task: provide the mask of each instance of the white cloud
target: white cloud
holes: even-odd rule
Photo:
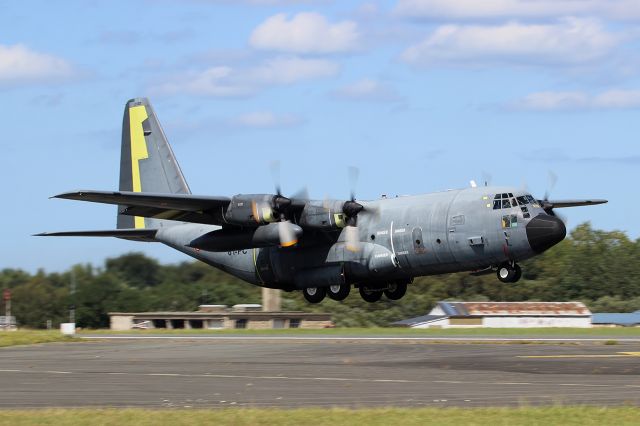
[[[247,68],[235,68],[227,66],[218,66],[199,71],[192,71],[170,77],[153,85],[149,90],[158,94],[168,94],[183,93],[195,95],[218,97],[241,97],[251,95],[269,86],[288,85],[308,80],[331,77],[339,73],[339,65],[332,61],[317,59],[304,59],[293,57],[279,57],[264,62],[256,66]]]
[[[468,20],[508,18],[526,19],[547,18],[555,18],[563,16],[582,16],[586,15],[624,19],[632,19],[640,17],[640,3],[636,0],[482,0],[399,0],[395,9],[395,13],[404,17],[420,19],[441,20]]]
[[[255,29],[250,38],[250,45],[257,49],[296,53],[331,53],[351,51],[357,48],[360,38],[356,23],[352,21],[344,21],[333,24],[329,23],[323,15],[313,12],[297,13],[289,21],[286,14],[282,13],[270,17]]]
[[[304,121],[299,117],[292,114],[277,114],[267,111],[258,111],[240,115],[230,120],[230,122],[233,126],[249,128],[278,128],[295,126],[300,124]]]
[[[598,20],[579,18],[567,18],[553,24],[525,24],[514,22],[501,25],[444,25],[439,27],[422,42],[405,50],[402,55],[403,60],[411,64],[425,66],[444,64],[480,65],[500,63],[514,64],[561,65],[579,65],[589,63],[604,57],[618,44],[619,38],[605,30]]]
[[[21,44],[10,46],[0,45],[0,85],[11,85],[22,84],[32,82],[50,82],[68,78],[75,74],[73,67],[65,60],[49,54],[34,51]]]
[[[578,91],[568,92],[555,92],[551,91],[534,93],[528,95],[522,99],[512,103],[511,108],[521,110],[544,111],[554,111],[563,110],[567,111],[582,110],[606,110],[629,109],[640,109],[640,90],[610,90],[597,94],[593,95]]]
[[[282,57],[266,61],[261,65],[248,71],[246,76],[250,79],[262,84],[268,85],[277,84],[290,84],[305,80],[330,77],[336,75],[339,70],[339,65],[332,61],[320,59],[307,59],[292,57]]]
[[[377,80],[367,78],[357,81],[352,84],[344,86],[333,92],[333,96],[339,99],[359,101],[384,102],[391,102],[400,100],[401,98],[395,91],[393,88]]]

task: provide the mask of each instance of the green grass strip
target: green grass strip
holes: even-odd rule
[[[335,335],[354,336],[389,336],[436,337],[477,336],[500,337],[564,337],[568,336],[583,337],[635,337],[640,338],[640,327],[602,328],[478,328],[452,329],[431,329],[389,328],[375,327],[373,328],[340,328],[318,329],[237,329],[214,330],[200,329],[156,329],[119,331],[105,330],[82,330],[79,334],[137,334],[141,335],[166,334],[174,334],[241,335],[308,335],[331,336]]]
[[[563,425],[567,426],[612,425],[623,426],[640,424],[640,409],[636,407],[601,408],[595,407],[555,407],[508,408],[410,408],[336,409],[207,409],[152,410],[146,409],[70,409],[10,410],[0,411],[0,425],[20,426],[25,425],[127,425],[156,425],[160,424],[181,425],[206,424],[244,426],[261,426],[282,425],[286,426],[343,425],[363,425],[372,426],[401,425],[405,426],[422,425],[456,426],[465,425],[489,425],[493,426],[508,425]]]
[[[44,330],[20,330],[16,331],[0,331],[0,347],[5,347],[19,345],[25,345],[43,343],[68,341],[72,341],[73,337],[64,336],[57,330],[46,331]]]

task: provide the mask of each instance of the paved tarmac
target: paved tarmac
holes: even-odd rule
[[[263,407],[336,406],[351,407],[374,406],[505,406],[551,404],[640,405],[640,342],[629,342],[607,345],[599,341],[559,341],[534,343],[442,341],[341,338],[304,339],[198,338],[194,336],[163,339],[113,339],[4,348],[0,350],[0,408],[83,406],[198,407],[217,407],[240,406]]]

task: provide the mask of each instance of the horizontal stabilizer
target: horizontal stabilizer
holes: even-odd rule
[[[115,237],[129,240],[142,241],[155,241],[154,238],[157,230],[153,229],[118,229],[116,230],[103,230],[81,231],[46,232],[33,235],[36,236],[75,236],[98,237]]]

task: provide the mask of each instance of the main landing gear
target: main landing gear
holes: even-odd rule
[[[399,300],[406,294],[407,288],[407,282],[395,282],[389,284],[385,287],[369,287],[365,285],[361,285],[359,288],[360,295],[365,302],[374,303],[380,300],[383,294],[390,300]]]
[[[387,284],[386,286],[377,285],[373,286],[359,285],[359,291],[360,295],[365,302],[374,303],[380,300],[384,294],[390,300],[400,300],[406,293],[408,283],[400,281]],[[347,298],[350,292],[351,285],[347,284],[341,284],[327,287],[311,287],[301,290],[306,301],[314,304],[319,303],[327,296],[333,300],[341,301]]]
[[[505,263],[498,267],[497,273],[497,277],[501,282],[506,283],[514,283],[518,281],[521,277],[522,273],[520,266],[515,263]]]
[[[304,298],[310,303],[314,303],[313,304],[321,302],[325,298],[327,291],[325,287],[310,287],[302,290]]]
[[[334,285],[327,287],[312,287],[306,288],[302,290],[304,298],[310,303],[319,303],[327,296],[332,299],[337,301],[341,301],[345,299],[349,295],[351,287],[349,284],[340,284],[338,285]]]

